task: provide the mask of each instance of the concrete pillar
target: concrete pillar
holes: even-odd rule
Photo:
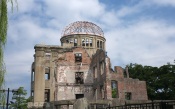
[[[96,37],[94,37],[93,40],[93,47],[96,48],[96,44],[97,40],[96,42]]]
[[[94,55],[95,51],[95,48],[94,50],[95,46],[95,42],[94,44],[95,40],[95,39],[96,38],[92,37],[92,48],[94,48],[90,50],[92,50],[91,53],[91,57],[93,53]]]
[[[82,46],[82,41],[81,36],[78,36],[79,44],[79,46]]]
[[[35,77],[34,82],[34,102],[44,102],[44,98],[45,86],[45,69],[43,65],[42,66],[44,55],[44,51],[36,51],[35,58],[35,75],[34,79]]]
[[[95,100],[99,99],[97,97],[97,95],[98,93],[96,88],[95,93]]]
[[[50,66],[51,69],[50,74],[50,101],[54,101],[54,96],[55,86],[54,73],[56,69],[55,68],[55,63],[53,62],[49,62],[51,63]]]

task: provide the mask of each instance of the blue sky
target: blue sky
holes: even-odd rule
[[[6,88],[10,87],[11,89],[15,89],[21,86],[28,90],[30,89],[30,79],[31,65],[34,60],[33,56],[34,52],[34,45],[39,44],[60,45],[60,39],[62,31],[67,25],[76,21],[87,21],[92,22],[96,24],[101,27],[104,32],[106,40],[106,49],[110,58],[111,58],[112,66],[124,66],[130,63],[137,63],[145,65],[156,66],[160,66],[165,64],[169,62],[173,64],[175,51],[174,49],[175,45],[175,0],[18,0],[18,12],[14,7],[14,11],[12,14],[9,2],[9,26],[7,44],[5,48],[5,59],[7,71],[6,80]]]

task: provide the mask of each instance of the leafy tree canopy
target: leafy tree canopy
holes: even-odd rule
[[[130,63],[132,64],[127,65],[130,75],[131,78],[138,78],[138,79],[146,81],[147,85],[147,89],[148,97],[150,100],[174,100],[175,98],[175,65],[169,64],[158,67],[148,66],[144,66],[140,64],[134,64]]]
[[[26,89],[25,91],[23,87],[20,87],[16,90],[12,91],[13,95],[12,100],[13,98],[14,102],[10,104],[10,107],[13,107],[15,109],[27,109],[27,105],[28,99],[25,98],[25,97],[27,94]]]

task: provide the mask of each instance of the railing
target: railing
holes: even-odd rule
[[[105,109],[109,106],[107,104],[91,104],[88,109]]]
[[[137,104],[127,104],[120,106],[114,106],[110,107],[110,106],[105,109],[175,109],[175,101],[163,101],[161,102],[153,102],[149,103]]]

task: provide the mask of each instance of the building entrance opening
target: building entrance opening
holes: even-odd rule
[[[76,99],[84,98],[84,94],[76,94]]]

